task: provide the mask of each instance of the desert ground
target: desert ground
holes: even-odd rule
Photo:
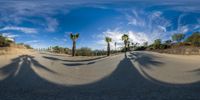
[[[200,56],[192,55],[178,55],[162,54],[144,51],[131,51],[133,52],[122,53],[117,55],[113,55],[109,57],[101,56],[103,57],[71,57],[66,55],[43,52],[29,52],[17,54],[1,55],[0,58],[0,100],[74,100],[144,100],[199,100],[200,98],[199,91],[200,93]]]

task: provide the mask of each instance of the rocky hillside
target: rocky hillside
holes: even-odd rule
[[[180,47],[176,48],[172,48],[160,50],[153,50],[160,53],[176,54],[187,55],[200,55],[200,47]]]

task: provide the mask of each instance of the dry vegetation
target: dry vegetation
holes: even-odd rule
[[[30,53],[30,51],[32,48],[28,45],[21,43],[16,44],[16,43],[8,38],[4,37],[1,35],[0,36],[0,55],[9,54],[26,54]]]

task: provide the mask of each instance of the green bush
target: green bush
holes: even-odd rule
[[[153,50],[154,49],[154,45],[152,44],[148,46],[147,49],[148,50]]]
[[[159,48],[162,49],[166,49],[170,47],[170,46],[165,44],[161,44]]]
[[[138,46],[140,47],[136,47],[135,50],[138,51],[142,50],[146,50],[148,48],[145,46]]]
[[[161,39],[157,39],[155,40],[154,41],[153,48],[155,49],[159,49],[161,44]]]
[[[200,32],[196,32],[194,33],[186,39],[186,42],[190,42],[193,46],[200,46]]]
[[[101,50],[95,50],[94,52],[93,50],[93,55],[100,56],[108,54],[107,53],[107,51]],[[112,51],[111,52],[112,54]]]
[[[172,41],[170,40],[166,40],[164,44],[169,45],[171,45]]]
[[[93,54],[92,50],[90,48],[86,47],[82,47],[82,48],[76,50],[76,56],[92,56]]]
[[[55,46],[47,49],[50,51],[52,50],[52,52],[58,53],[62,53],[69,54],[70,50],[68,48],[58,47],[60,46]]]
[[[12,43],[14,42],[10,40],[5,37],[4,38],[1,34],[0,37],[0,47],[3,47],[10,46],[11,42]]]
[[[24,46],[28,49],[33,49],[30,45],[26,44]]]
[[[180,42],[185,38],[185,34],[179,33],[177,34],[172,35],[172,40],[175,41]]]

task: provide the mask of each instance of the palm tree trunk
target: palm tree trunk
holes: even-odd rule
[[[76,41],[73,41],[72,54],[72,56],[75,56],[76,45]]]
[[[125,50],[125,54],[127,51],[127,46],[126,48],[127,44],[127,43],[128,42],[124,41],[124,46],[125,44],[124,48]]]
[[[130,43],[128,43],[128,51],[130,51]]]
[[[107,56],[110,56],[110,43],[108,41],[107,52]]]

